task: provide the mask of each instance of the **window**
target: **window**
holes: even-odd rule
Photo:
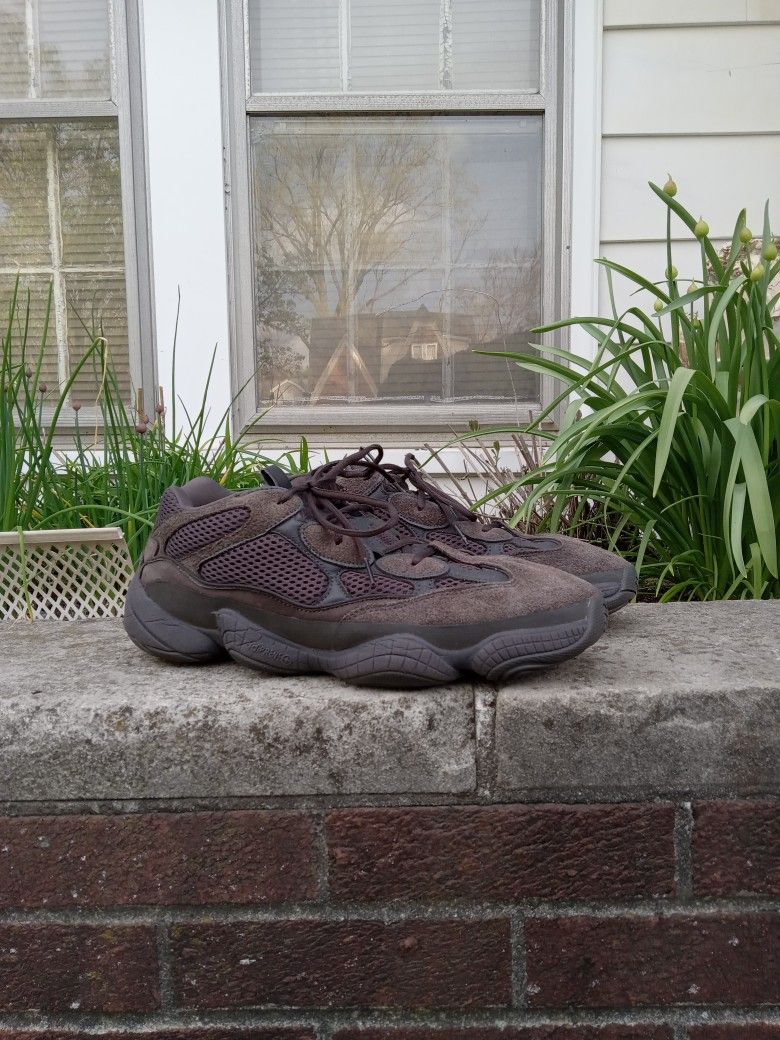
[[[551,392],[537,376],[501,358],[480,356],[476,351],[528,351],[529,330],[557,311],[566,273],[561,238],[564,205],[559,84],[567,2],[529,0],[232,0],[226,16],[224,53],[229,83],[226,129],[230,153],[229,243],[234,281],[234,380],[239,390],[239,421],[244,425],[274,404],[269,421],[279,428],[430,430],[528,417]]]
[[[139,284],[147,258],[135,246],[143,243],[144,196],[136,202],[132,188],[144,188],[132,128],[140,93],[140,83],[135,96],[129,75],[128,44],[135,45],[135,5],[103,0],[0,0],[0,241],[0,299],[4,321],[16,278],[31,297],[30,350],[41,347],[50,284],[53,298],[41,378],[51,386],[64,383],[94,334],[103,334],[122,389],[129,398],[131,385],[154,387],[150,302],[147,288],[142,306]],[[87,405],[95,396],[94,375],[86,366],[73,391]]]

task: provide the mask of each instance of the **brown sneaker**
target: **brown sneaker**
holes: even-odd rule
[[[636,594],[637,576],[635,568],[619,556],[582,540],[561,535],[531,535],[514,530],[499,520],[477,516],[426,478],[413,455],[406,455],[404,467],[382,462],[383,450],[380,445],[373,445],[345,458],[346,469],[338,481],[360,494],[391,503],[399,514],[403,532],[422,541],[441,543],[493,562],[498,558],[522,559],[557,568],[587,581],[599,589],[609,612],[616,611],[631,601]],[[274,466],[264,473],[269,483],[282,478]],[[337,464],[331,463],[319,469],[325,470]]]
[[[144,650],[168,660],[185,663],[207,662],[228,655],[241,662],[278,675],[326,672],[352,682],[380,686],[416,687],[449,682],[469,673],[495,682],[574,656],[596,641],[606,627],[602,595],[587,583],[558,570],[505,556],[478,561],[453,546],[433,544],[396,531],[400,518],[393,500],[366,497],[337,483],[349,463],[345,460],[317,473],[282,481],[287,485],[231,494],[205,477],[165,491],[157,522],[128,595],[124,623],[130,638]]]

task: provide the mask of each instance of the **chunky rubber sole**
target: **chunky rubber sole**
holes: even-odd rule
[[[632,564],[626,564],[621,568],[612,571],[581,575],[586,580],[598,588],[603,597],[605,606],[609,614],[614,613],[629,603],[636,597],[638,579],[636,570]]]
[[[287,675],[326,673],[354,684],[381,687],[417,688],[451,682],[467,676],[476,676],[490,682],[503,682],[533,670],[560,663],[581,653],[602,635],[606,626],[606,613],[600,592],[565,612],[551,611],[522,619],[522,627],[504,629],[466,646],[451,648],[435,645],[415,632],[381,634],[349,646],[331,650],[301,645],[268,629],[231,608],[217,609],[212,615],[213,627],[203,628],[179,619],[152,600],[136,577],[132,581],[125,606],[124,625],[131,640],[143,650],[166,661],[182,664],[202,664],[230,657],[240,663],[270,674]],[[565,619],[555,623],[555,615],[565,613]]]

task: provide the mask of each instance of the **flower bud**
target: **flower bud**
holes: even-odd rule
[[[663,185],[663,190],[668,196],[673,197],[677,194],[678,188],[672,177],[669,173],[667,182]]]
[[[773,242],[769,242],[762,252],[762,258],[767,261],[774,261],[778,255],[778,250],[776,244]]]
[[[148,428],[147,424],[143,422],[138,422],[135,427],[135,431],[141,436],[146,435]]]
[[[71,400],[71,406],[74,412],[79,412],[82,407],[82,403],[78,400]]]
[[[692,280],[687,289],[687,294],[689,294],[695,292],[697,287],[695,282],[693,281]]]
[[[155,405],[154,411],[157,415],[161,416],[165,413],[165,408],[163,404],[159,403]]]
[[[753,236],[752,231],[745,225],[739,232],[739,237],[740,241],[744,244],[748,244],[752,240]]]
[[[710,229],[709,226],[704,219],[700,217],[699,221],[695,224],[694,231],[695,236],[699,239],[706,237],[709,233]]]
[[[676,279],[678,275],[678,269],[674,266],[672,266],[667,269],[666,274],[667,278],[672,281]]]
[[[45,394],[48,390],[48,386],[45,382],[41,382],[38,387],[39,391],[41,394]]]
[[[660,299],[656,299],[654,305],[654,309],[657,314],[664,309],[665,303]]]
[[[28,380],[32,378],[33,374],[33,370],[31,366],[28,365],[25,370],[25,375]]]
[[[760,281],[763,277],[765,273],[765,269],[763,265],[759,262],[752,270],[750,274],[750,278],[751,282],[756,283]]]

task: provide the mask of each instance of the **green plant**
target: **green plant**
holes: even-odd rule
[[[213,356],[197,413],[177,411],[175,387],[175,342],[171,379],[172,397],[171,414],[167,418],[160,389],[153,417],[147,416],[139,399],[133,416],[118,383],[105,339],[97,333],[65,384],[51,389],[40,379],[52,304],[50,292],[40,343],[30,342],[30,298],[19,300],[18,282],[12,295],[0,361],[0,530],[120,526],[134,560],[138,560],[153,524],[159,500],[165,488],[205,474],[233,490],[257,485],[259,467],[270,460],[295,473],[309,468],[308,445],[303,437],[298,450],[271,459],[230,433],[227,411],[212,432],[206,405],[214,360]],[[82,404],[71,397],[78,377],[91,371],[95,382],[94,418],[82,420]]]
[[[529,370],[554,376],[564,385],[562,391],[535,421],[521,428],[480,430],[482,437],[510,433],[533,434],[550,441],[541,464],[482,499],[501,498],[522,485],[529,489],[514,521],[530,514],[542,497],[553,498],[550,529],[558,529],[568,503],[576,499],[584,509],[595,505],[610,522],[610,542],[635,557],[643,578],[652,580],[661,599],[771,598],[780,595],[778,576],[778,539],[780,520],[780,343],[772,322],[772,286],[780,271],[766,207],[762,237],[754,250],[744,211],[739,214],[730,248],[723,257],[712,244],[706,222],[698,220],[678,202],[672,179],[662,188],[649,185],[666,208],[666,274],[658,283],[607,259],[597,261],[606,269],[613,313],[611,317],[574,317],[533,331],[541,335],[577,325],[595,341],[593,358],[557,346],[539,345],[539,356],[502,353]],[[700,243],[701,265],[694,279],[681,277],[673,263],[672,220],[678,218]],[[617,313],[612,281],[617,274],[651,295],[652,313],[637,305]],[[557,433],[542,429],[560,406],[564,413]]]

